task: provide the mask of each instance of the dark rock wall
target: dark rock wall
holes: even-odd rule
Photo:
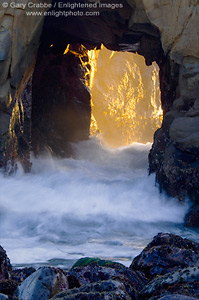
[[[70,46],[69,51],[65,54],[54,54],[56,53],[45,54],[38,58],[33,77],[32,117],[32,148],[35,154],[41,153],[47,149],[56,155],[64,157],[71,154],[70,143],[77,142],[81,140],[88,139],[89,135],[91,111],[90,100],[90,91],[86,84],[88,79],[86,75],[89,69],[89,62],[86,48],[80,45]]]
[[[169,195],[184,200],[186,196],[190,197],[194,203],[198,203],[199,197],[198,185],[199,181],[199,176],[198,119],[198,94],[199,88],[198,84],[199,68],[199,64],[197,59],[192,57],[188,57],[184,59],[182,66],[174,63],[172,60],[167,60],[168,65],[161,67],[160,74],[160,80],[162,96],[162,104],[164,111],[164,115],[162,127],[154,134],[154,142],[149,157],[150,172],[155,172],[157,181],[160,185],[160,189],[166,190]]]
[[[8,173],[12,172],[15,168],[16,164],[15,165],[16,160],[20,161],[26,171],[30,171],[29,154],[29,137],[27,140],[27,131],[29,126],[25,119],[23,103],[24,93],[24,89],[31,76],[36,58],[39,41],[44,19],[37,17],[33,18],[26,16],[27,8],[25,10],[12,8],[10,5],[10,1],[7,2],[7,7],[3,7],[2,2],[0,4],[0,167],[4,167]],[[34,0],[36,4],[40,1]]]

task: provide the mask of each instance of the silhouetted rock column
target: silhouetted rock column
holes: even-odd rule
[[[36,155],[46,150],[48,150],[54,154],[63,157],[67,156],[71,154],[70,143],[88,139],[89,135],[91,111],[90,98],[90,91],[86,84],[86,76],[89,66],[87,52],[81,45],[76,45],[76,49],[70,50],[65,54],[50,54],[42,56],[37,62],[33,77],[33,90],[32,113],[32,147],[33,151]]]

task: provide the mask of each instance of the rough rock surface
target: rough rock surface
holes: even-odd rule
[[[102,281],[95,283],[85,285],[81,287],[66,291],[58,294],[54,296],[51,300],[78,300],[82,299],[87,300],[101,300],[108,299],[106,300],[117,299],[124,299],[128,300],[133,299],[131,300],[137,299],[136,295],[134,296],[131,291],[130,295],[127,291],[127,284],[125,284],[115,280],[110,280],[108,281]]]
[[[142,0],[145,8],[146,13],[152,24],[157,26],[161,32],[161,37],[163,48],[166,53],[170,52],[170,58],[181,64],[181,59],[184,57],[191,56],[199,58],[199,37],[198,20],[197,16],[199,9],[198,0],[194,0],[186,1],[177,0],[174,2],[171,0],[163,0],[159,1],[153,0]]]
[[[95,282],[107,280],[117,280],[126,284],[127,284],[137,290],[141,290],[147,282],[143,275],[136,271],[130,269],[126,267],[121,264],[109,261],[97,259],[89,258],[85,258],[78,260],[68,273],[69,288],[77,287]]]
[[[14,269],[10,272],[10,276],[12,280],[16,281],[18,284],[22,282],[29,276],[34,272],[37,270],[32,267],[28,267],[30,268]]]
[[[198,226],[194,211],[198,204],[199,198],[198,184],[199,180],[199,158],[198,131],[197,127],[198,121],[198,101],[199,83],[198,79],[199,73],[199,60],[195,57],[188,56],[183,58],[181,64],[175,64],[171,60],[169,67],[170,80],[177,81],[173,87],[166,78],[168,89],[172,89],[165,99],[163,105],[165,112],[162,127],[156,133],[154,137],[154,142],[149,157],[150,172],[155,172],[157,181],[160,185],[160,189],[164,189],[168,194],[181,200],[184,200],[186,196],[190,197],[194,204],[192,211],[187,218],[189,219],[188,226]],[[162,80],[166,74],[163,74]]]
[[[7,280],[1,280],[0,283],[0,293],[2,293],[8,295],[12,295],[16,289],[18,284],[16,281],[9,279],[5,279]]]
[[[149,298],[153,296],[160,296],[166,294],[174,294],[176,293],[189,296],[190,294],[194,297],[199,297],[199,267],[197,266],[193,266],[195,267],[190,267],[178,270],[165,275],[156,277],[155,279],[149,282],[141,292],[140,294],[143,299]]]
[[[199,244],[190,240],[181,238],[181,237],[171,234],[164,233],[160,233],[153,238],[152,242],[147,245],[141,253],[141,254],[136,257],[131,264],[130,269],[137,270],[144,273],[147,278],[151,280],[158,275],[162,275],[180,269],[190,266],[198,265],[199,261]]]
[[[141,273],[139,272],[131,270],[121,264],[109,261],[99,259],[91,258],[85,258],[78,260],[68,273],[69,288],[75,290],[64,294],[72,297],[68,299],[81,299],[80,295],[84,295],[81,293],[85,293],[85,299],[105,299],[103,298],[106,294],[108,300],[109,299],[129,299],[137,299],[137,292],[143,288],[147,281]]]

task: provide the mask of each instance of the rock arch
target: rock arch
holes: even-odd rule
[[[42,150],[42,141],[56,153],[60,155],[66,155],[68,145],[66,141],[83,139],[88,136],[90,112],[90,99],[89,92],[84,83],[87,63],[87,50],[99,48],[102,42],[110,50],[137,52],[145,57],[146,64],[150,65],[153,61],[157,62],[160,68],[160,78],[161,98],[164,117],[162,127],[155,133],[153,146],[149,156],[150,172],[155,172],[157,181],[162,189],[166,190],[169,195],[183,199],[188,194],[194,201],[198,202],[199,162],[199,131],[197,126],[199,117],[199,42],[198,21],[199,5],[198,0],[178,0],[174,2],[170,0],[122,0],[106,1],[85,0],[80,1],[82,5],[89,5],[86,11],[99,12],[97,16],[56,16],[60,9],[56,0],[46,1],[52,8],[48,11],[46,7],[34,8],[28,7],[28,0],[25,9],[15,9],[11,7],[1,8],[0,15],[1,28],[0,37],[0,166],[5,166],[9,160],[13,164],[16,158],[21,160],[26,170],[30,169],[29,158],[29,123],[32,118],[32,146],[35,152]],[[31,97],[31,84],[25,89],[33,71],[33,104],[32,117],[25,113],[23,107],[28,97]],[[63,10],[69,12],[77,12],[82,10],[78,7],[74,8],[68,7]],[[44,16],[28,16],[27,12],[36,12],[39,10]],[[68,44],[72,45],[70,53],[63,55]],[[71,118],[65,118],[64,109],[69,114]],[[114,4],[114,8],[107,5]],[[49,95],[54,95],[50,100]],[[39,5],[40,1],[34,1]],[[58,78],[61,85],[57,83]],[[103,7],[98,4],[103,3]]]

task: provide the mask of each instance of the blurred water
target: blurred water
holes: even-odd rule
[[[20,168],[15,175],[7,177],[0,173],[0,243],[6,250],[13,264],[21,266],[27,264],[35,265],[42,264],[60,265],[68,268],[73,262],[83,256],[91,256],[112,259],[129,265],[135,255],[139,254],[144,246],[159,232],[172,232],[195,240],[197,236],[193,231],[184,229],[182,225],[184,216],[188,208],[188,203],[180,203],[161,194],[155,184],[154,176],[147,176],[147,157],[151,144],[133,144],[129,146],[112,150],[100,145],[94,137],[89,141],[73,145],[75,157],[67,159],[52,159],[49,155],[36,159],[32,159],[33,165],[31,174],[24,174]]]

